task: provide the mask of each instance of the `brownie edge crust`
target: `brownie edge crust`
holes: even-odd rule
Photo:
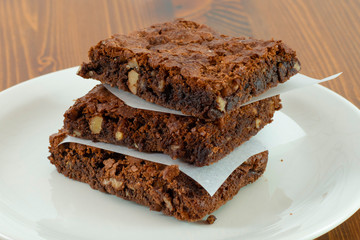
[[[90,62],[82,64],[78,74],[85,78],[93,78],[132,93],[146,100],[199,118],[212,120],[221,118],[227,113],[233,111],[252,98],[281,83],[285,82],[299,71],[301,67],[295,51],[291,49],[281,41],[249,39],[240,37],[231,37],[220,34],[208,27],[194,22],[179,19],[174,21],[154,25],[142,30],[136,31],[128,35],[117,34],[100,42],[89,50],[89,56]]]
[[[148,207],[152,210],[163,212],[166,215],[172,216],[178,219],[192,222],[200,220],[214,211],[231,199],[236,195],[240,188],[257,180],[263,173],[266,167],[268,154],[267,151],[252,156],[232,173],[212,197],[196,182],[186,175],[180,172],[177,165],[168,166],[131,157],[97,148],[74,143],[69,143],[59,144],[66,136],[64,131],[60,129],[59,133],[55,134],[50,137],[50,145],[49,149],[51,154],[49,157],[50,162],[56,166],[58,172],[72,179],[89,184],[94,189],[126,199]]]

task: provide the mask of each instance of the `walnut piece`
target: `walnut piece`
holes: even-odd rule
[[[158,84],[158,89],[161,93],[162,92],[164,91],[165,83],[163,79],[159,81]]]
[[[115,137],[117,141],[121,141],[123,138],[123,133],[119,131],[118,130],[115,134]]]
[[[136,58],[132,58],[134,59],[130,60],[126,66],[126,68],[131,69],[136,68],[137,70],[139,66],[138,65]]]
[[[127,84],[130,91],[134,94],[138,93],[137,92],[137,82],[138,84],[139,75],[135,70],[131,70],[128,74],[128,80]]]
[[[164,196],[163,199],[167,208],[170,210],[168,211],[172,211],[173,209],[172,202],[171,204],[171,199],[167,198],[169,197]]]
[[[175,151],[181,148],[180,147],[179,145],[171,145],[170,147],[172,151]]]
[[[272,113],[275,109],[275,102],[272,100],[269,101],[270,106],[269,107],[270,111],[272,111]]]
[[[126,197],[130,197],[130,194],[128,189],[126,189],[125,192]]]
[[[81,132],[78,130],[74,130],[73,133],[74,136],[77,137],[81,137]]]
[[[105,179],[102,181],[103,185],[107,185],[111,184],[111,186],[115,189],[120,189],[122,187],[123,183],[123,181],[120,181],[113,178],[108,178],[110,179]]]
[[[137,166],[134,165],[133,164],[130,168],[132,172],[134,172],[138,171],[138,170]]]
[[[90,129],[93,134],[99,134],[101,132],[102,128],[102,126],[103,118],[99,116],[95,116],[90,119],[89,125]]]
[[[255,115],[259,114],[258,113],[258,111],[256,107],[253,107],[252,109],[252,113]]]
[[[218,105],[218,109],[223,112],[225,112],[226,103],[227,103],[225,99],[219,96],[218,96],[216,100],[216,101]]]
[[[255,126],[256,128],[260,128],[261,122],[262,122],[261,119],[257,118],[255,121]]]

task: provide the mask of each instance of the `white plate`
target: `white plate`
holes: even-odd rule
[[[39,77],[0,92],[0,238],[11,239],[152,239],[288,239],[307,239],[319,236],[335,227],[352,215],[360,206],[360,123],[360,111],[345,99],[323,87],[317,85],[297,90],[283,95],[283,112],[294,119],[307,133],[306,137],[271,151],[268,168],[264,176],[255,183],[242,189],[235,198],[214,213],[218,219],[213,225],[182,222],[116,197],[92,190],[88,185],[71,180],[58,173],[48,160],[48,137],[62,126],[62,115],[75,99],[87,93],[97,82],[76,77],[76,67]]]

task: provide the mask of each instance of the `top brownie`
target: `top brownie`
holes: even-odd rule
[[[78,74],[85,78],[93,78],[137,95],[146,100],[171,109],[180,110],[185,114],[204,119],[215,120],[234,110],[254,97],[287,80],[300,70],[300,64],[294,51],[285,45],[282,41],[268,40],[267,41],[222,35],[204,25],[189,21],[178,19],[174,21],[155,25],[142,30],[136,31],[128,35],[117,34],[105,40],[101,41],[89,51],[90,62],[82,64]]]

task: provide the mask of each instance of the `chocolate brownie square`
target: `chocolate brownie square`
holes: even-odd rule
[[[210,214],[235,196],[242,187],[257,180],[263,173],[266,167],[268,155],[266,151],[255,155],[251,157],[235,170],[233,172],[212,197],[195,181],[180,171],[176,164],[168,166],[131,157],[97,148],[75,143],[68,143],[60,144],[66,136],[65,130],[50,136],[50,162],[56,166],[58,172],[68,177],[88,184],[94,189],[120,197],[146,206],[155,211],[160,211],[167,215],[172,216],[180,220],[191,221],[191,222],[203,219],[206,215]]]
[[[190,116],[184,116],[133,108],[128,106],[121,100],[111,93],[102,85],[98,85],[83,97],[79,98],[75,103],[65,114],[64,127],[69,135],[80,138],[125,146],[143,152],[158,152],[168,154],[173,158],[177,158],[200,167],[213,163],[219,160],[256,134],[267,124],[271,122],[274,112],[282,107],[278,96],[273,97],[249,104],[227,114],[221,119],[209,121]]]
[[[191,21],[179,19],[174,21],[154,25],[127,35],[116,34],[110,38],[101,41],[89,51],[90,62],[82,64],[78,74],[85,78],[93,78],[137,95],[146,100],[199,118],[214,120],[223,117],[226,113],[234,111],[253,97],[257,96],[280,83],[284,82],[300,70],[300,65],[295,52],[281,41],[271,40],[259,40],[251,38],[233,37],[222,35],[208,27]]]

